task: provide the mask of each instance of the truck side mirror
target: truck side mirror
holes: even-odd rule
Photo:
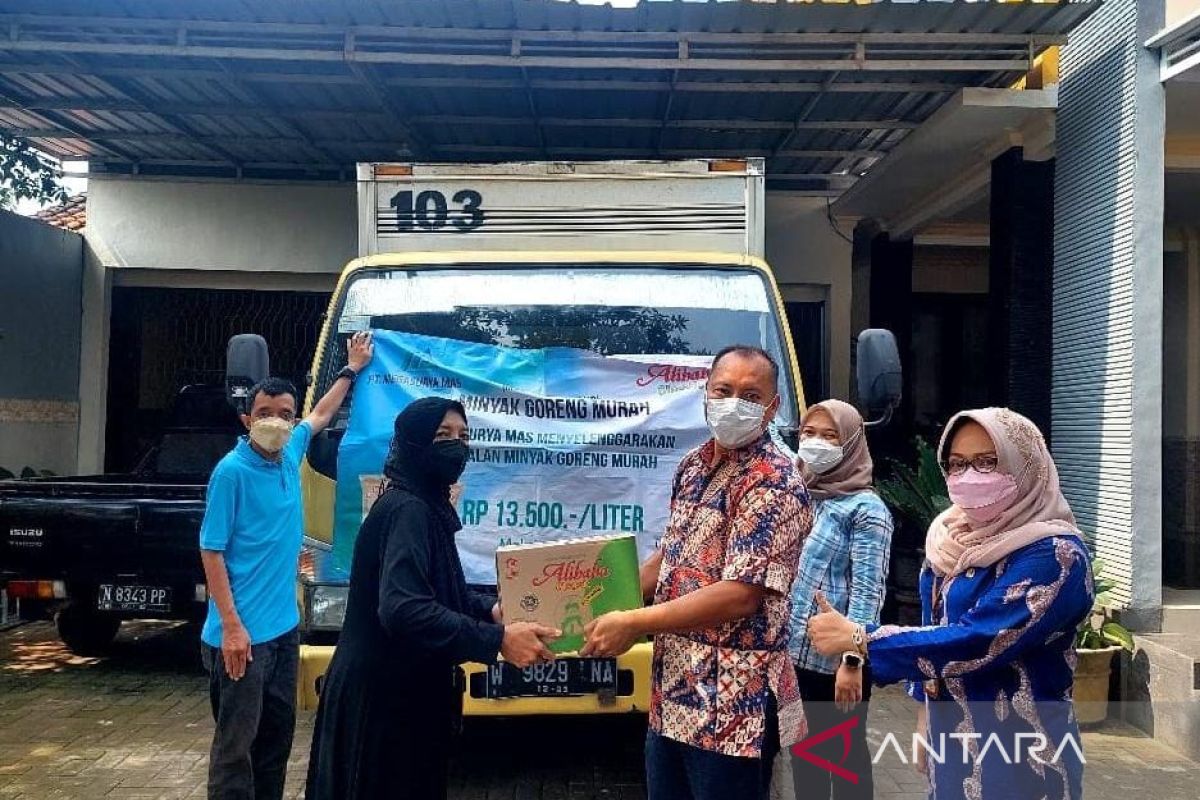
[[[225,388],[227,400],[242,414],[249,413],[248,403],[250,391],[254,385],[270,376],[269,348],[265,339],[257,334],[240,334],[232,337],[228,342],[225,373]]]
[[[903,385],[902,370],[896,339],[890,331],[882,329],[866,329],[859,334],[857,348],[857,376],[858,396],[868,416],[867,427],[886,425],[901,402]]]

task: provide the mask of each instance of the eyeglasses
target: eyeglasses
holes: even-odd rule
[[[970,468],[981,474],[993,473],[998,468],[999,462],[998,457],[994,455],[982,455],[969,459],[954,457],[950,458],[942,464],[942,468],[950,476],[961,476]]]

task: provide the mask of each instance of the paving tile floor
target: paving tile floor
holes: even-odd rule
[[[205,774],[211,730],[205,677],[199,665],[196,628],[188,626],[148,623],[126,624],[110,656],[90,659],[74,656],[59,643],[49,623],[33,623],[0,632],[0,800],[40,800],[109,798],[158,800],[205,797]],[[642,732],[636,720],[471,720],[452,771],[452,800],[643,800]],[[1200,796],[1200,766],[1126,725],[1113,723],[1084,735],[1089,764],[1085,779],[1087,800],[1129,800],[1133,792],[1152,792],[1155,800],[1193,800]],[[892,756],[876,766],[876,796],[882,800],[918,800],[923,797],[922,779]],[[872,705],[871,731],[877,741],[881,730],[906,725],[914,710],[908,700],[894,690],[883,690]],[[301,713],[289,772],[288,797],[301,799],[313,714]],[[786,778],[776,783],[777,800],[793,800]]]

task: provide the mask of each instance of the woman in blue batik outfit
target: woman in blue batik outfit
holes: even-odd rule
[[[921,579],[924,627],[863,626],[846,619],[826,605],[809,621],[809,635],[818,651],[833,654],[853,648],[867,656],[876,684],[911,681],[910,693],[924,704],[920,724],[930,748],[927,762],[932,798],[982,800],[1075,800],[1082,795],[1083,756],[1072,704],[1075,630],[1091,609],[1094,593],[1089,558],[1042,436],[1029,420],[1004,408],[959,413],[948,425],[938,450],[953,505],[932,524],[926,543],[926,562]]]

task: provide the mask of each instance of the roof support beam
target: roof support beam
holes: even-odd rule
[[[768,183],[783,184],[783,188],[791,194],[836,198],[859,180],[856,176],[821,173],[773,173],[768,176]],[[231,166],[224,162],[180,159],[145,159],[138,164],[144,171],[133,173],[146,180],[174,180],[170,177],[162,177],[144,170],[161,167],[164,176],[170,176],[171,170],[181,168],[213,170],[210,179],[225,180],[244,176],[230,174]],[[246,171],[265,170],[274,173],[293,173],[293,178],[255,176],[255,180],[286,180],[303,179],[327,181],[336,176],[344,176],[344,172],[315,166],[276,162],[246,162],[243,166]],[[93,159],[90,163],[90,172],[76,174],[98,180],[103,180],[111,176],[129,175],[130,161]],[[822,188],[807,187],[803,189],[787,188],[798,182],[823,184]],[[569,157],[582,154],[554,150],[555,157]],[[201,180],[206,178],[193,173],[191,177]],[[685,151],[679,157],[688,157]],[[714,156],[709,151],[704,156]]]
[[[163,115],[172,114],[222,115],[261,117],[265,109],[270,115],[286,118],[369,119],[388,119],[387,115],[375,109],[313,110],[279,108],[274,106],[260,107],[189,106],[177,104],[156,104],[152,107],[133,102],[83,99],[50,100],[0,97],[0,110],[12,109],[37,112],[44,111],[128,111]],[[807,120],[796,122],[781,120],[726,119],[675,119],[664,122],[668,128],[735,131],[806,130],[908,130],[918,127],[916,123],[897,120]],[[537,120],[540,125],[548,127],[638,128],[658,129],[665,124],[661,118],[543,118]],[[422,115],[408,117],[409,123],[425,125],[483,125],[523,127],[533,124],[530,118],[459,115]]]
[[[195,33],[230,33],[252,38],[272,36],[302,36],[340,38],[349,32],[361,39],[502,41],[514,36],[530,41],[578,43],[674,43],[684,36],[696,44],[720,44],[781,45],[878,44],[1016,46],[1032,43],[1037,47],[1066,44],[1066,36],[963,32],[913,33],[744,33],[691,32],[684,34],[666,31],[600,31],[408,27],[371,25],[350,26],[324,23],[291,23],[211,20],[189,20],[185,27]],[[35,25],[42,29],[55,26],[72,31],[91,28],[171,35],[181,25],[177,20],[134,18],[120,16],[29,14],[0,14],[0,25]]]
[[[0,63],[0,74],[89,75],[105,78],[165,77],[225,81],[227,73],[222,70],[174,68],[116,67],[82,63],[77,68],[60,63]],[[808,93],[821,90],[823,83],[798,81],[676,81],[674,90],[680,92],[715,93]],[[535,90],[590,91],[634,91],[655,92],[672,90],[672,83],[666,80],[575,79],[532,77],[529,85]],[[439,89],[522,90],[522,81],[508,78],[421,77],[417,76],[381,77],[381,82],[390,87]],[[960,83],[931,81],[845,81],[828,86],[829,93],[862,93],[867,94],[953,92],[963,87]],[[359,84],[359,79],[350,74],[251,71],[238,73],[243,83],[271,83],[343,86]]]
[[[92,112],[125,111],[165,115],[174,114],[192,114],[204,116],[234,116],[261,117],[263,108],[254,106],[226,106],[156,103],[151,107],[138,102],[87,98],[20,98],[15,100],[0,100],[0,110],[6,108],[30,111],[79,111]],[[667,122],[668,126],[687,128],[714,128],[728,130],[790,130],[796,123],[780,120],[729,119],[694,120],[676,118]],[[342,119],[389,119],[388,115],[378,109],[306,109],[269,106],[269,114],[285,118]],[[803,121],[798,122],[800,129],[821,130],[902,129],[915,128],[915,124],[897,121],[847,120]],[[468,124],[529,125],[529,118],[458,115],[422,115],[407,118],[417,124]],[[543,118],[541,124],[555,126],[660,127],[663,119],[622,119]]]
[[[300,140],[284,137],[256,137],[212,136],[178,133],[130,132],[107,132],[93,133],[85,137],[61,128],[20,128],[8,130],[11,134],[27,139],[154,142],[163,143],[183,143],[196,141],[212,147],[247,145],[285,146],[299,144]],[[433,151],[455,154],[537,153],[545,148],[518,145],[448,144],[432,146]],[[865,149],[854,150],[836,149],[798,149],[780,151],[776,155],[787,158],[879,158],[886,155],[886,151]],[[767,156],[767,151],[742,149],[689,149],[667,148],[662,152],[677,155],[699,156],[710,155],[738,157]],[[312,145],[319,148],[339,146],[383,149],[396,147],[396,142],[389,140],[314,140]],[[645,156],[645,150],[637,148],[571,147],[559,146],[549,150]],[[342,166],[334,162],[330,163],[334,166]]]
[[[0,64],[0,74],[89,75],[106,78],[127,78],[164,77],[224,81],[226,73],[220,69],[196,68],[186,68],[170,66],[154,67],[133,67],[81,62],[76,66],[55,62],[16,62]],[[286,72],[263,71],[259,70],[239,73],[243,80],[273,83],[298,83],[344,85],[356,85],[358,80],[351,75],[338,73]]]
[[[173,114],[211,116],[231,116],[262,117],[262,109],[253,105],[238,106],[172,103],[155,103],[151,110],[144,104],[131,101],[89,98],[20,98],[14,103],[0,103],[0,108],[9,107],[32,111],[55,111],[60,110],[93,112],[124,111],[165,115]],[[365,119],[387,119],[387,114],[376,109],[343,109],[333,110],[272,107],[270,114],[287,118],[302,117],[330,119],[350,118]]]
[[[867,59],[860,61],[849,59],[727,58],[634,58],[618,57],[498,55],[388,51],[357,51],[343,52],[327,49],[295,49],[245,46],[169,45],[72,41],[0,40],[0,51],[157,57],[239,59],[335,63],[344,61],[353,70],[356,65],[387,64],[426,66],[619,70],[661,70],[791,72],[859,71],[864,72],[970,72],[1027,71],[1030,66],[1029,57],[998,59]]]
[[[536,154],[540,148],[517,145],[494,145],[449,144],[435,146],[434,151],[457,155],[469,155]],[[771,154],[767,151],[742,148],[710,148],[700,149],[678,148],[664,148],[661,153],[674,157],[686,158],[693,157],[765,157]],[[616,157],[645,157],[645,148],[625,148],[597,147],[582,145],[551,147],[550,151],[560,153],[583,153]],[[881,151],[823,150],[788,150],[779,152],[778,156],[786,158],[836,158],[852,156],[861,157],[881,157],[887,154]]]
[[[211,106],[207,104],[161,103],[148,104],[131,101],[86,97],[21,97],[13,101],[0,101],[0,108],[17,108],[31,112],[122,112],[150,113],[160,115],[175,114],[194,114],[202,116],[263,116],[264,108],[255,104],[244,106]],[[265,108],[270,115],[288,119],[388,119],[388,115],[376,108],[313,109],[270,106]],[[687,127],[712,127],[749,126],[748,130],[763,130],[767,122],[744,120],[673,120],[678,124]],[[440,117],[425,115],[408,119],[415,121],[437,121]],[[791,126],[789,121],[772,120],[769,124],[786,128]],[[451,118],[443,119],[496,120],[506,118]],[[519,124],[525,118],[511,118],[511,125]],[[539,83],[534,79],[529,88],[537,89]],[[676,90],[685,92],[684,83],[679,83]],[[577,123],[591,125],[588,119]],[[663,120],[645,120],[661,124]],[[520,89],[522,85],[518,82],[514,89]]]
[[[743,130],[790,130],[794,127],[804,130],[909,130],[918,127],[916,122],[890,120],[810,120],[797,123],[784,120],[720,119],[714,120],[685,119],[671,119],[666,122],[668,128],[736,131]],[[541,118],[541,124],[550,127],[631,128],[657,129],[664,123],[659,118],[623,118],[619,119],[601,118]],[[521,117],[463,116],[455,115],[426,115],[412,118],[415,123],[428,124],[517,126],[529,125],[529,119]]]
[[[673,85],[670,81],[644,80],[577,79],[534,79],[534,88],[579,91],[672,91],[690,93],[769,93],[800,94],[820,91],[824,84],[819,82],[787,81],[702,81],[677,80]],[[860,93],[864,94],[946,92],[957,91],[962,85],[957,83],[930,81],[871,81],[867,82],[843,82],[830,85],[827,91],[834,93]],[[418,79],[414,85],[421,86],[438,79]],[[410,84],[409,78],[402,78],[395,82]]]
[[[185,167],[208,168],[224,173],[234,168],[225,161],[197,159],[150,158],[133,161],[127,159],[117,158],[112,160],[92,159],[89,163],[93,166],[86,174],[89,179],[95,178],[102,179],[107,175],[116,174],[126,174],[119,170],[112,170],[113,166],[131,166],[135,168],[134,174],[138,174],[136,167],[157,167],[170,168]],[[287,172],[319,174],[344,174],[343,170],[334,169],[323,165],[273,161],[246,161],[241,164],[242,169],[247,170],[257,169]]]

